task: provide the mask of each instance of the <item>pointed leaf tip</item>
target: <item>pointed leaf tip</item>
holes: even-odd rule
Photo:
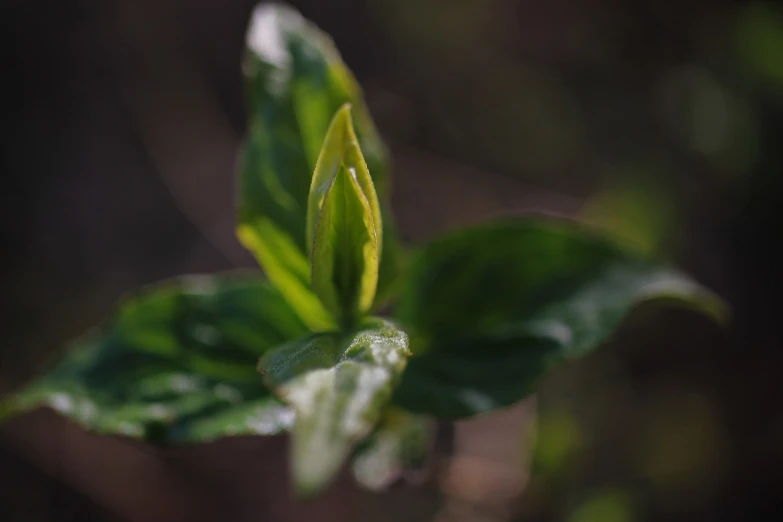
[[[313,289],[328,309],[345,323],[352,324],[372,307],[377,286],[381,251],[381,217],[377,195],[354,131],[351,119],[351,105],[346,103],[335,113],[326,135],[314,172],[308,202],[307,239],[311,247],[311,280]]]
[[[314,172],[330,123],[337,114],[337,122],[342,129],[340,141],[348,136],[362,147],[362,162],[371,173],[383,204],[389,182],[388,156],[362,96],[360,87],[340,56],[331,38],[293,8],[279,3],[262,4],[253,10],[247,32],[242,67],[245,80],[248,128],[239,159],[240,183],[238,236],[257,259],[272,283],[282,291],[284,297],[311,329],[320,330],[333,321],[311,289],[310,257],[312,246],[313,223],[308,224],[309,195]],[[378,292],[386,299],[399,273],[402,253],[392,219],[384,221],[385,248],[379,275]],[[375,196],[369,197],[377,223],[380,227],[380,213]],[[364,192],[370,194],[369,181],[360,179]]]

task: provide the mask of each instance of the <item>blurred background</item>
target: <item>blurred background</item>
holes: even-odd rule
[[[632,522],[770,519],[783,510],[783,446],[780,254],[783,148],[783,10],[775,2],[683,0],[678,2],[599,0],[302,0],[290,2],[330,35],[365,89],[366,99],[394,156],[393,206],[404,237],[412,245],[452,228],[508,212],[537,211],[577,217],[623,239],[633,248],[668,258],[729,300],[735,317],[731,328],[722,331],[691,312],[644,308],[633,315],[608,347],[547,377],[538,396],[510,409],[456,425],[432,473],[380,495],[358,491],[347,477],[316,502],[295,504],[287,489],[285,438],[227,440],[197,448],[155,450],[123,439],[92,436],[44,410],[0,426],[0,521],[359,521],[371,520]],[[32,377],[71,338],[104,318],[120,295],[141,285],[183,273],[213,272],[254,263],[234,239],[235,155],[245,127],[240,61],[251,0],[4,0],[0,9],[4,93],[2,103],[2,344],[0,352],[0,394],[8,393]]]

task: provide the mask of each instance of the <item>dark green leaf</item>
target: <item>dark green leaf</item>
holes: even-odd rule
[[[311,246],[306,239],[306,220],[308,196],[318,156],[330,121],[339,108],[346,103],[352,103],[356,134],[379,195],[381,208],[385,208],[388,191],[388,163],[386,152],[364,103],[360,89],[328,37],[290,8],[278,5],[261,5],[254,13],[247,39],[248,49],[244,64],[249,111],[248,132],[242,151],[239,238],[255,254],[273,284],[280,288],[300,316],[314,330],[328,329],[335,322],[312,294],[308,261]],[[395,231],[388,214],[384,222],[384,244],[380,269],[379,294],[383,294],[394,280],[401,259]]]
[[[115,316],[102,327],[75,343],[71,350],[41,378],[7,400],[4,408],[7,414],[17,414],[42,406],[49,406],[95,432],[123,434],[163,442],[195,442],[242,434],[275,434],[287,429],[293,422],[293,411],[276,400],[269,392],[255,370],[256,360],[270,348],[306,332],[306,327],[287,305],[278,292],[259,277],[250,275],[192,276],[149,288],[126,300]]]
[[[398,408],[390,407],[384,415],[377,429],[357,454],[352,463],[352,471],[357,482],[368,489],[378,491],[386,488],[399,478],[405,470],[420,468],[424,463],[430,443],[431,420],[423,416],[412,414]]]
[[[379,252],[381,241],[381,217],[376,193],[353,130],[350,118],[350,108],[346,105],[337,112],[330,126],[314,173],[308,205],[308,236],[312,242],[311,264],[313,289],[330,311],[345,324],[350,324],[369,310],[374,300],[378,277]]]
[[[398,311],[400,322],[411,328],[413,356],[396,398],[407,409],[456,419],[511,404],[530,394],[536,381],[553,364],[585,354],[605,342],[635,305],[645,301],[665,298],[719,317],[726,313],[720,300],[683,274],[631,254],[575,224],[553,220],[531,218],[506,221],[456,233],[426,246],[415,259]]]
[[[392,324],[382,320],[372,320],[359,330],[348,334],[332,333],[314,334],[274,349],[261,359],[260,368],[268,383],[284,401],[293,406],[296,411],[296,420],[292,433],[292,465],[294,481],[301,494],[313,494],[325,487],[336,474],[354,446],[372,431],[384,411],[409,355],[407,336]]]

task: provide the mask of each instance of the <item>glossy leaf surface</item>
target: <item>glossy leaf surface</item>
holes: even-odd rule
[[[258,357],[274,346],[304,333],[307,329],[274,288],[257,276],[235,274],[224,276],[192,276],[151,287],[126,300],[106,324],[77,342],[45,375],[8,400],[3,408],[13,415],[46,405],[93,431],[119,434],[148,439],[158,443],[199,442],[230,435],[273,434],[287,430],[293,422],[294,412],[272,396],[255,370]]]
[[[263,4],[254,11],[247,37],[247,51],[244,66],[247,87],[248,129],[241,155],[241,188],[238,235],[243,244],[254,253],[274,285],[283,290],[291,305],[313,330],[325,329],[334,325],[334,320],[313,295],[310,286],[309,258],[311,245],[307,240],[307,209],[310,186],[327,129],[335,113],[346,103],[351,103],[356,134],[380,198],[382,209],[388,192],[388,162],[385,150],[363,101],[360,89],[328,37],[289,7]],[[388,214],[384,224],[384,243],[380,271],[380,293],[391,284],[396,275],[400,255],[395,232]]]
[[[292,432],[292,469],[296,488],[303,494],[313,494],[324,488],[337,473],[354,446],[371,432],[382,415],[404,368],[409,354],[407,336],[394,325],[386,321],[371,320],[363,327],[349,334],[333,333],[312,334],[272,350],[261,359],[259,367],[270,387],[287,403],[293,406],[296,412],[296,419]]]
[[[406,408],[440,417],[461,418],[509,405],[530,394],[536,381],[554,364],[583,355],[606,341],[635,305],[648,300],[665,299],[720,317],[724,316],[722,301],[687,277],[674,270],[632,255],[581,226],[561,221],[532,218],[521,218],[462,231],[427,245],[415,259],[398,311],[399,321],[411,330],[413,355],[395,399]]]

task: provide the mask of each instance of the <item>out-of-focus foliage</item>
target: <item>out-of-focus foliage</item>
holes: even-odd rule
[[[393,407],[388,409],[374,432],[359,451],[352,465],[353,476],[369,490],[380,490],[400,477],[405,470],[420,467],[426,459],[426,451],[430,448],[429,439],[431,419]]]
[[[296,412],[296,420],[292,432],[292,467],[296,485],[302,494],[309,495],[321,491],[332,480],[355,445],[370,433],[381,418],[399,378],[405,368],[409,354],[407,335],[390,322],[374,320],[357,330],[343,333],[323,333],[310,335],[275,348],[260,360],[260,369],[266,381],[286,403],[291,404]]]
[[[410,328],[415,353],[398,394],[398,401],[408,409],[446,418],[465,417],[512,404],[531,393],[537,381],[553,365],[582,356],[606,341],[633,307],[649,300],[665,299],[691,306],[722,320],[725,312],[720,301],[685,275],[630,254],[579,226],[550,220],[520,219],[462,231],[427,245],[414,260],[398,311],[399,321]]]
[[[259,277],[247,275],[190,277],[148,289],[123,302],[115,317],[71,346],[67,355],[30,386],[4,404],[5,415],[15,414],[46,405],[91,430],[143,438],[159,443],[202,442],[230,435],[270,435],[289,430],[294,418],[293,411],[274,398],[255,372],[256,360],[267,350],[306,331],[305,326],[286,304],[279,292]]]
[[[632,501],[627,494],[620,490],[612,490],[607,490],[596,492],[586,498],[572,509],[567,519],[568,522],[633,522],[634,518],[633,506]]]
[[[443,419],[463,418],[503,407],[527,397],[552,366],[586,355],[606,341],[636,304],[661,297],[722,319],[726,311],[714,295],[683,274],[631,250],[654,253],[664,228],[653,216],[661,210],[646,204],[618,207],[610,192],[604,199],[640,225],[626,235],[636,237],[642,229],[651,235],[630,250],[600,237],[582,225],[536,217],[516,217],[452,234],[421,247],[408,271],[398,274],[400,250],[387,206],[389,179],[385,153],[356,83],[328,38],[294,11],[278,4],[256,9],[248,35],[245,67],[250,125],[241,156],[238,238],[257,258],[271,284],[256,278],[232,282],[218,276],[160,287],[124,305],[94,340],[68,354],[51,372],[2,405],[6,412],[16,413],[47,403],[97,431],[127,434],[159,441],[209,440],[222,435],[292,431],[291,460],[294,485],[301,494],[315,494],[328,486],[355,449],[354,476],[369,488],[380,489],[420,459],[428,444],[427,415]],[[566,168],[575,162],[560,151],[578,149],[584,138],[576,120],[564,125],[568,95],[545,76],[532,73],[497,82],[488,76],[465,75],[476,87],[483,106],[470,118],[453,121],[487,154],[513,149],[516,156],[499,159],[509,168]],[[616,502],[605,501],[578,511],[575,520],[589,520],[598,515],[621,520]],[[369,316],[387,297],[401,295],[395,311],[396,323]],[[503,123],[486,135],[476,131],[486,114],[501,115]],[[462,21],[481,4],[470,1],[459,4]],[[603,227],[618,236],[617,221]],[[553,449],[552,466],[562,457]],[[520,134],[526,142],[514,147]]]
[[[783,85],[783,66],[779,58],[783,50],[783,14],[777,9],[762,2],[752,2],[739,13],[736,24],[736,39],[738,55],[743,64],[764,81],[771,82],[779,90]]]
[[[316,329],[332,326],[335,320],[310,290],[310,273],[308,262],[312,245],[308,244],[306,219],[311,182],[323,141],[332,117],[343,104],[352,103],[357,136],[373,181],[377,185],[382,206],[386,205],[389,184],[386,152],[364,104],[359,87],[327,36],[301,17],[299,13],[283,5],[271,4],[257,7],[248,33],[247,50],[244,66],[247,83],[248,132],[242,154],[240,202],[238,234],[244,245],[253,252],[273,283],[285,290],[286,298],[309,326]],[[379,296],[384,296],[398,269],[399,253],[392,221],[389,216],[384,222],[385,245],[380,263]]]

